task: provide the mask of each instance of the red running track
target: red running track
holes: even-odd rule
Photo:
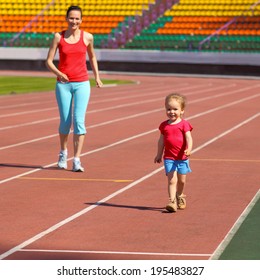
[[[0,96],[0,155],[1,159],[0,188],[0,259],[111,259],[149,259],[204,260],[212,258],[219,246],[239,219],[259,189],[260,146],[259,135],[260,82],[256,79],[177,76],[157,75],[145,76],[114,74],[103,74],[103,78],[135,80],[135,84],[93,89],[86,120],[88,131],[81,160],[87,172],[81,173],[57,170],[56,165],[59,149],[57,130],[59,118],[54,93],[52,92],[4,96]],[[158,125],[165,119],[164,102],[165,95],[173,92],[180,92],[188,97],[188,105],[185,116],[193,125],[194,150],[191,160],[192,172],[189,176],[185,192],[187,196],[187,209],[175,213],[166,213],[164,208],[168,200],[166,181],[162,165],[154,164],[153,160],[157,149]],[[70,138],[70,155],[69,167],[71,168],[72,147]]]

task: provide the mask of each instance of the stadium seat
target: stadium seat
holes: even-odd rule
[[[259,51],[260,21],[260,5],[251,6],[258,1],[246,0],[181,0],[177,5],[173,5],[161,15],[157,15],[146,26],[141,28],[137,25],[135,30],[134,37],[119,47],[133,49],[155,49],[167,51],[198,51],[198,47],[201,46],[201,51],[250,52]],[[66,28],[67,24],[64,18],[67,9],[72,1],[55,1],[52,5],[49,0],[0,0],[1,5],[0,16],[0,44],[7,46],[26,47],[48,47],[54,33]],[[145,12],[158,2],[154,0],[107,0],[91,1],[87,3],[83,0],[78,0],[77,4],[83,8],[83,19],[82,28],[94,34],[96,48],[107,47],[106,43],[111,37],[115,37],[118,31],[127,32],[129,22],[134,21],[137,16],[144,17]],[[204,44],[199,43],[209,36],[213,37]],[[230,22],[227,29],[222,27]]]

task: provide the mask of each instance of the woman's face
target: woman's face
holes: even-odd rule
[[[79,28],[80,25],[82,21],[81,14],[81,12],[76,10],[71,10],[73,11],[70,11],[66,19],[68,23],[68,27],[72,29],[76,29]]]

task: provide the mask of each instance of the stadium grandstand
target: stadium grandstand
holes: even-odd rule
[[[68,7],[73,4],[81,6],[83,10],[83,20],[81,28],[93,34],[95,41],[95,48],[99,59],[104,68],[111,67],[113,63],[128,63],[128,67],[137,67],[136,62],[147,63],[153,67],[161,63],[174,71],[173,64],[184,65],[195,65],[195,69],[198,64],[231,65],[237,65],[257,67],[259,62],[260,44],[260,0],[109,0],[78,0],[74,1],[68,0],[0,0],[1,7],[0,12],[0,45],[1,57],[0,69],[10,66],[10,60],[30,60],[43,61],[54,33],[66,28],[65,14]],[[141,70],[145,67],[139,65],[138,69]],[[118,69],[125,69],[121,64]]]

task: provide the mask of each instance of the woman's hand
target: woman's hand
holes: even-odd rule
[[[100,79],[96,79],[96,86],[99,88],[101,88],[103,85],[102,81]]]
[[[67,75],[62,73],[62,74],[58,76],[58,78],[61,83],[65,83],[69,81],[69,77],[68,79]]]

